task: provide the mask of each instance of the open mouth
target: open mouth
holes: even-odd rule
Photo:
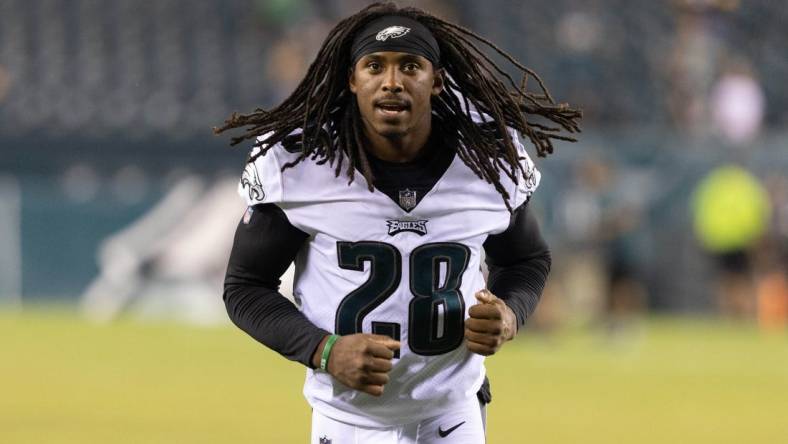
[[[409,107],[406,102],[394,101],[382,101],[377,103],[376,103],[375,107],[385,114],[390,115],[396,115],[403,112],[408,111]]]

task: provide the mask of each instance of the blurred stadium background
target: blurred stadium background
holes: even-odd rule
[[[213,137],[210,130],[232,112],[274,105],[294,88],[330,27],[369,2],[359,0],[115,0],[0,0],[0,351],[0,442],[305,442],[310,410],[300,397],[301,369],[262,348],[228,325],[221,302],[221,282],[234,226],[244,210],[233,189],[249,147],[228,148],[228,139]],[[544,180],[533,202],[553,250],[554,270],[538,313],[518,340],[489,362],[495,397],[491,410],[490,442],[788,442],[788,282],[788,75],[787,4],[771,0],[683,0],[648,2],[618,0],[434,1],[415,4],[480,32],[540,74],[555,97],[585,110],[580,143],[559,145],[554,155],[536,161]]]

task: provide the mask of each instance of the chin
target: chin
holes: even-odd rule
[[[381,136],[389,138],[395,138],[404,136],[407,132],[407,128],[405,126],[383,125],[377,125],[376,132]]]

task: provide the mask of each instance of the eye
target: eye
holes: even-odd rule
[[[413,62],[407,62],[403,67],[403,71],[409,72],[418,70],[421,66],[417,63]]]
[[[375,61],[371,61],[365,66],[371,71],[378,71],[382,68],[380,63]]]

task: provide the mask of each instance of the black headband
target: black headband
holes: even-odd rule
[[[374,20],[368,24],[356,34],[351,47],[351,59],[353,66],[363,56],[371,53],[387,51],[402,52],[423,56],[431,62],[435,67],[439,67],[440,53],[437,41],[427,27],[415,20],[403,16],[389,15]]]

